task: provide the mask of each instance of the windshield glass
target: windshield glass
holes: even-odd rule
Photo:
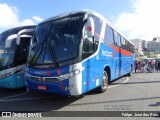
[[[32,39],[31,42],[32,47],[28,58],[28,65],[32,67],[43,68],[57,67],[62,66],[67,63],[71,63],[71,60],[73,63],[78,54],[80,39],[82,28],[83,16],[81,15],[82,16],[77,15],[79,16],[71,16],[52,21],[45,23],[40,24],[37,28],[35,34]],[[37,46],[33,47],[35,43],[37,44],[35,45]]]
[[[16,39],[13,39],[11,43],[11,47],[9,48],[5,48],[5,46],[4,45],[0,45],[0,70],[3,70],[11,67],[12,66],[13,66],[14,50],[15,52],[16,43]]]
[[[13,66],[13,62],[14,52],[16,44],[16,39],[13,39],[11,43],[11,47],[9,48],[5,48],[5,44],[7,37],[11,35],[12,34],[14,34],[14,30],[9,30],[7,31],[6,31],[0,34],[0,71],[11,67]]]

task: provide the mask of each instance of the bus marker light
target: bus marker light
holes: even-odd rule
[[[88,31],[92,31],[92,27],[90,25],[88,28]]]
[[[89,83],[87,81],[83,83],[85,84],[85,85]]]
[[[97,77],[96,82],[96,86],[100,85],[99,84],[99,79]]]

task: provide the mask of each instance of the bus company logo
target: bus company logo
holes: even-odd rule
[[[111,52],[102,50],[102,55],[108,57],[112,57],[113,59],[114,56],[114,52]]]
[[[37,75],[43,75],[43,76],[47,75],[47,72],[35,71],[34,73]]]
[[[31,74],[33,74],[45,76],[51,76],[51,72],[49,71],[45,72],[47,71],[36,71]]]

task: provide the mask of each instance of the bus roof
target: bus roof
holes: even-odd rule
[[[110,23],[105,17],[98,13],[92,10],[86,9],[82,9],[84,10],[77,11],[73,11],[62,14],[55,16],[54,16],[43,21],[38,24],[41,24],[54,20],[67,16],[81,13],[89,13],[94,15],[100,18],[101,19],[113,29],[117,32],[122,36],[133,45],[135,45],[129,40],[121,33],[112,25]]]
[[[10,29],[9,29],[5,31],[0,34],[1,38],[0,40],[0,44],[3,44],[7,38],[9,36],[13,34],[17,34],[20,30],[25,29],[34,29],[37,27],[35,25],[31,25],[29,26],[25,26],[17,27]]]
[[[13,32],[13,34],[15,34],[19,32],[20,30],[25,29],[33,29],[31,28],[35,29],[36,27],[36,25],[31,25],[29,26],[22,26],[9,29],[1,33],[2,34],[9,32]]]

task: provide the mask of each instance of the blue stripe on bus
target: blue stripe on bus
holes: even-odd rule
[[[6,78],[0,80],[0,88],[12,88],[10,89],[16,88],[25,87],[24,73],[19,73],[12,75]],[[19,78],[16,77],[19,76],[23,76]]]

